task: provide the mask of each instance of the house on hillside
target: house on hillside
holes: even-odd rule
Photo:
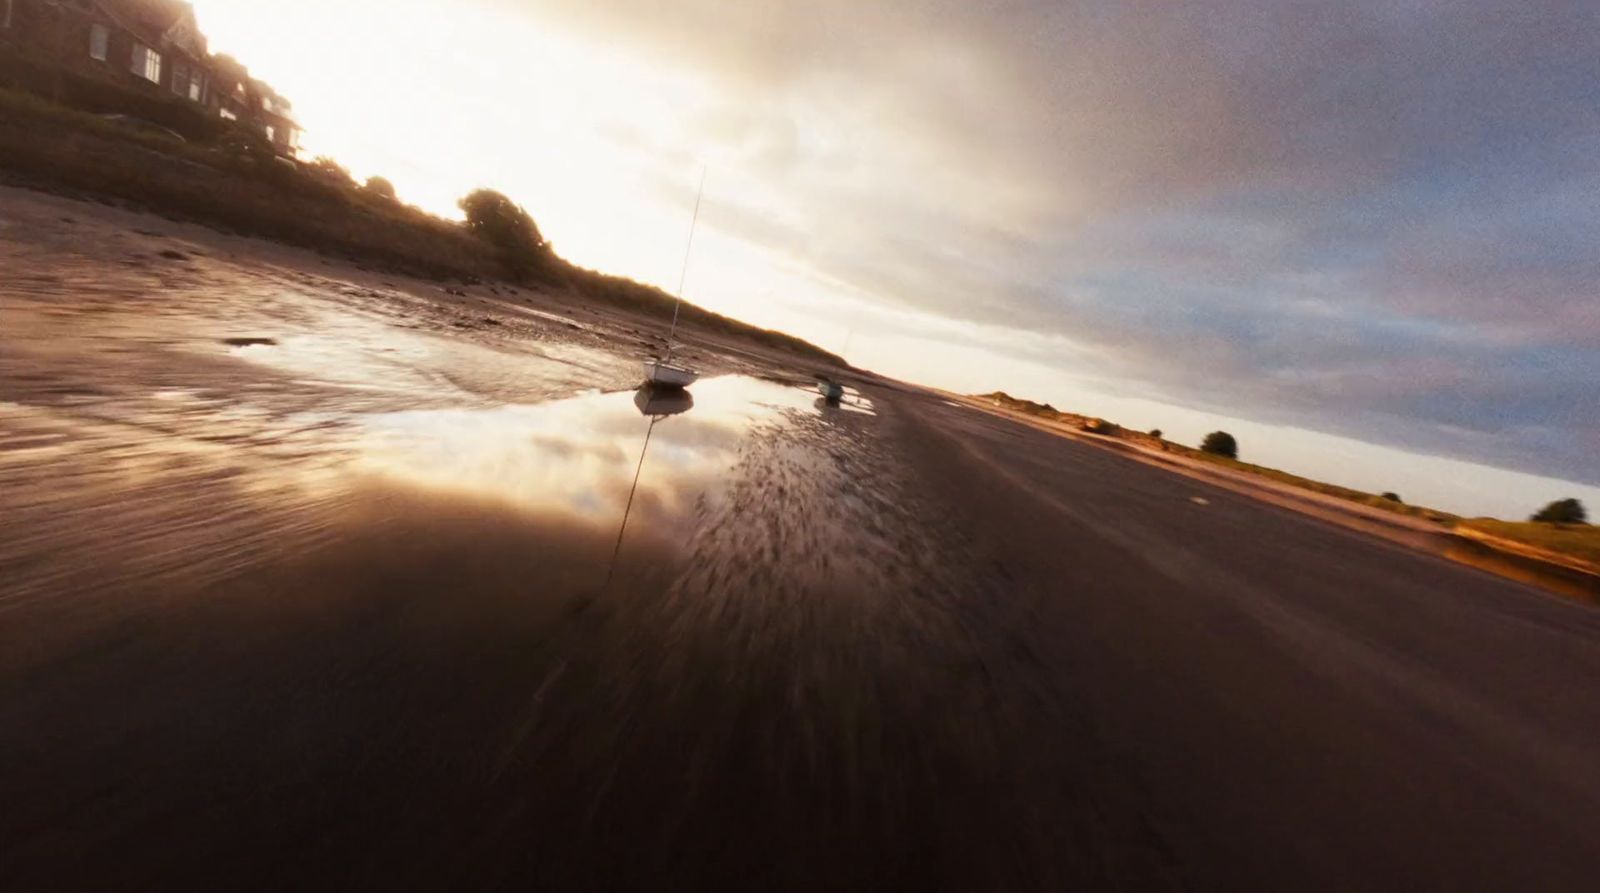
[[[250,115],[249,84],[251,79],[247,68],[229,55],[221,54],[212,57],[212,88],[210,92],[211,103],[220,118],[230,121],[243,121]]]
[[[300,130],[290,114],[288,103],[267,85],[250,77],[244,67],[227,56],[212,56],[191,4],[182,0],[0,0],[0,84],[19,86],[92,111],[126,113],[155,121],[192,137],[217,132],[219,119],[233,121],[262,133],[282,155],[294,155]]]
[[[179,0],[0,0],[0,38],[27,61],[118,86],[152,93],[160,91],[203,107],[210,76],[206,40],[196,24],[192,6]]]
[[[293,156],[298,148],[298,136],[300,129],[292,115],[291,103],[266,84],[258,80],[251,80],[251,92],[256,102],[252,117],[259,125],[267,139],[282,154]]]
[[[243,122],[262,134],[280,154],[292,157],[298,150],[298,142],[301,129],[293,117],[291,103],[266,83],[252,77],[246,67],[229,55],[212,56],[213,68],[213,85],[211,101],[217,115],[225,120]]]

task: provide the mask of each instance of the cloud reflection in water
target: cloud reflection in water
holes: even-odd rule
[[[648,433],[651,439],[635,502],[636,523],[682,518],[734,463],[744,434],[763,425],[780,425],[784,412],[816,412],[813,392],[747,377],[732,376],[704,380],[693,388],[693,410],[653,419],[635,404],[635,392],[599,393],[534,405],[510,405],[489,410],[461,409],[393,412],[368,417],[358,467],[414,485],[497,502],[550,519],[605,527],[620,521]]]

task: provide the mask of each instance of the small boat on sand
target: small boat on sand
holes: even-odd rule
[[[682,389],[693,383],[699,377],[699,373],[677,365],[673,365],[669,360],[652,359],[642,362],[646,382],[651,385],[662,388]]]
[[[818,390],[829,404],[839,404],[844,394],[844,386],[833,379],[818,375]]]

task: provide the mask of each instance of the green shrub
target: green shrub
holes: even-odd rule
[[[466,216],[467,230],[496,248],[510,271],[519,279],[539,278],[550,270],[551,251],[532,218],[524,209],[502,193],[487,189],[476,189],[457,203]]]
[[[397,197],[395,188],[389,180],[380,176],[373,176],[368,178],[363,187],[364,191],[374,197],[388,201],[395,201]]]
[[[1201,451],[1231,459],[1238,459],[1238,448],[1236,440],[1232,435],[1224,431],[1215,431],[1205,437],[1200,447]]]
[[[357,187],[357,183],[348,170],[334,159],[325,155],[317,157],[303,168],[307,175],[339,189],[353,189]]]
[[[1587,524],[1586,510],[1577,498],[1568,498],[1551,502],[1538,512],[1532,516],[1530,520],[1536,522],[1560,524]]]

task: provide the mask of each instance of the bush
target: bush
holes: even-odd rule
[[[1200,448],[1202,452],[1221,456],[1232,459],[1237,459],[1238,453],[1237,442],[1232,435],[1224,431],[1217,431],[1209,434],[1204,438]]]
[[[276,170],[277,152],[264,135],[244,126],[236,126],[231,128],[219,138],[216,145],[221,154],[230,161],[236,171],[247,175],[268,173]]]
[[[551,250],[530,215],[507,196],[492,190],[478,188],[457,202],[466,217],[466,227],[470,232],[486,241],[496,249],[511,272],[519,278],[525,279],[546,270]]]
[[[368,194],[387,201],[395,201],[397,197],[395,188],[389,180],[380,176],[373,176],[368,178],[363,187]]]
[[[1587,513],[1580,500],[1573,498],[1568,498],[1560,500],[1553,501],[1531,517],[1532,521],[1536,522],[1562,524],[1587,524]]]
[[[303,168],[308,175],[328,185],[343,189],[353,188],[357,185],[353,177],[347,169],[333,158],[324,155],[317,157],[308,165]]]
[[[263,138],[242,128],[231,128],[222,145],[208,147],[154,136],[25,94],[0,89],[0,172],[26,185],[72,195],[113,199],[176,218],[206,223],[244,235],[259,236],[330,253],[356,256],[378,266],[433,278],[496,274],[502,266],[496,253],[457,224],[394,204],[377,211],[330,199],[339,192],[306,174],[304,167],[278,157],[265,147]]]
[[[52,61],[26,57],[7,48],[0,56],[0,87],[16,89],[93,114],[122,114],[175,131],[190,142],[209,144],[224,135],[231,125],[198,105],[142,82],[107,80],[61,69]]]
[[[1381,494],[1381,498],[1390,501],[1397,503],[1403,503],[1403,501],[1399,495],[1391,491],[1387,491]]]
[[[1163,437],[1163,431],[1158,428],[1154,428],[1149,431],[1148,434],[1151,437],[1159,439]]]

